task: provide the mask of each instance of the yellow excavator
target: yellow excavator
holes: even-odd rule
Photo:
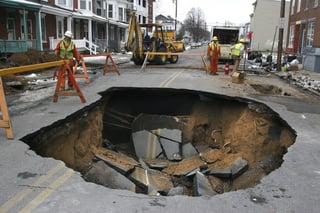
[[[177,63],[178,59],[178,55],[169,54],[172,53],[182,52],[185,50],[183,41],[175,41],[173,38],[174,32],[164,32],[162,29],[162,25],[158,23],[140,24],[137,19],[136,15],[136,11],[131,11],[128,29],[128,36],[127,41],[124,48],[128,51],[132,51],[132,61],[137,65],[142,65],[146,59],[149,63],[154,64],[163,65],[168,61],[171,63]],[[154,54],[146,54],[149,52],[156,52],[167,53],[165,54],[158,55]],[[152,31],[152,37],[147,33]]]

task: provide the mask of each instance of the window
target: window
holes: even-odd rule
[[[56,4],[60,6],[68,7],[72,8],[73,4],[73,0],[56,0]]]
[[[310,21],[308,24],[307,32],[306,45],[307,46],[309,47],[313,45],[314,33],[315,21]]]
[[[86,9],[86,0],[80,0],[80,9]]]
[[[64,30],[63,25],[63,18],[59,17],[57,17],[57,37],[58,39],[62,38],[64,33],[63,30]]]
[[[113,18],[113,6],[114,5],[110,4],[108,6],[108,18]]]
[[[58,4],[61,5],[66,5],[66,0],[58,0]]]
[[[305,10],[308,10],[309,2],[309,0],[305,0]]]
[[[146,7],[146,0],[143,0],[143,3],[142,5],[145,9]]]
[[[124,21],[124,8],[119,7],[118,10],[119,14],[118,19],[120,21]]]
[[[292,0],[291,11],[291,15],[295,14],[294,13],[295,5],[295,0]]]
[[[42,14],[41,21],[41,30],[42,42],[46,42],[46,36],[47,38],[46,33],[46,27],[45,14]]]
[[[301,4],[301,0],[296,0],[298,1],[297,6],[297,13],[300,12]]]
[[[96,13],[97,15],[102,16],[102,4],[101,0],[97,0],[96,5]]]
[[[15,19],[13,18],[8,18],[7,21],[7,28],[8,36],[8,40],[14,40],[16,39],[15,30]]]
[[[294,38],[295,28],[294,27],[296,26],[292,25],[291,24],[289,31],[290,29],[289,35],[288,48],[293,48],[294,46]]]
[[[314,8],[318,7],[318,0],[314,0]]]

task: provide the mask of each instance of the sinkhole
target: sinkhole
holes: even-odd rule
[[[105,186],[112,189],[121,189],[151,195],[171,196],[175,195],[198,196],[207,195],[211,196],[254,186],[259,183],[260,179],[281,166],[284,155],[296,139],[296,133],[277,113],[264,104],[247,99],[193,90],[162,88],[140,88],[114,87],[100,93],[101,99],[67,117],[22,138],[38,155],[45,157],[52,157],[65,162],[67,166],[81,173],[84,180]]]

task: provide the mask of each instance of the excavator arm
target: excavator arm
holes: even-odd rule
[[[131,11],[130,14],[130,16],[128,28],[128,36],[127,41],[125,45],[126,50],[128,51],[132,51],[133,55],[133,60],[143,60],[143,44],[142,39],[143,34],[139,23],[136,16],[136,12],[135,11]]]

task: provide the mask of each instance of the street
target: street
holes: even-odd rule
[[[230,75],[224,75],[222,64],[217,76],[209,75],[204,69],[200,56],[186,56],[180,55],[178,63],[157,66],[149,65],[142,69],[131,62],[118,64],[120,75],[115,72],[110,72],[103,75],[103,70],[96,65],[96,70],[92,71],[95,66],[88,66],[90,83],[86,84],[83,79],[76,79],[86,99],[86,103],[81,103],[79,97],[75,96],[59,97],[58,102],[54,103],[53,98],[55,82],[50,82],[45,86],[24,93],[6,97],[13,128],[14,140],[7,140],[4,130],[0,130],[0,212],[151,212],[260,212],[264,213],[275,212],[319,212],[320,172],[319,146],[320,106],[319,96],[290,84],[272,73],[257,74],[251,71],[246,74],[244,83],[232,83]],[[279,116],[296,134],[296,139],[284,155],[280,167],[267,174],[254,186],[239,190],[235,190],[212,196],[152,196],[119,189],[111,189],[83,180],[80,173],[66,166],[65,162],[49,157],[41,157],[32,150],[21,139],[54,123],[65,119],[72,114],[99,101],[102,93],[111,88],[136,88],[189,90],[220,95],[230,99],[259,102],[269,107],[274,113],[275,117]],[[205,52],[205,47],[189,50],[199,53]]]

